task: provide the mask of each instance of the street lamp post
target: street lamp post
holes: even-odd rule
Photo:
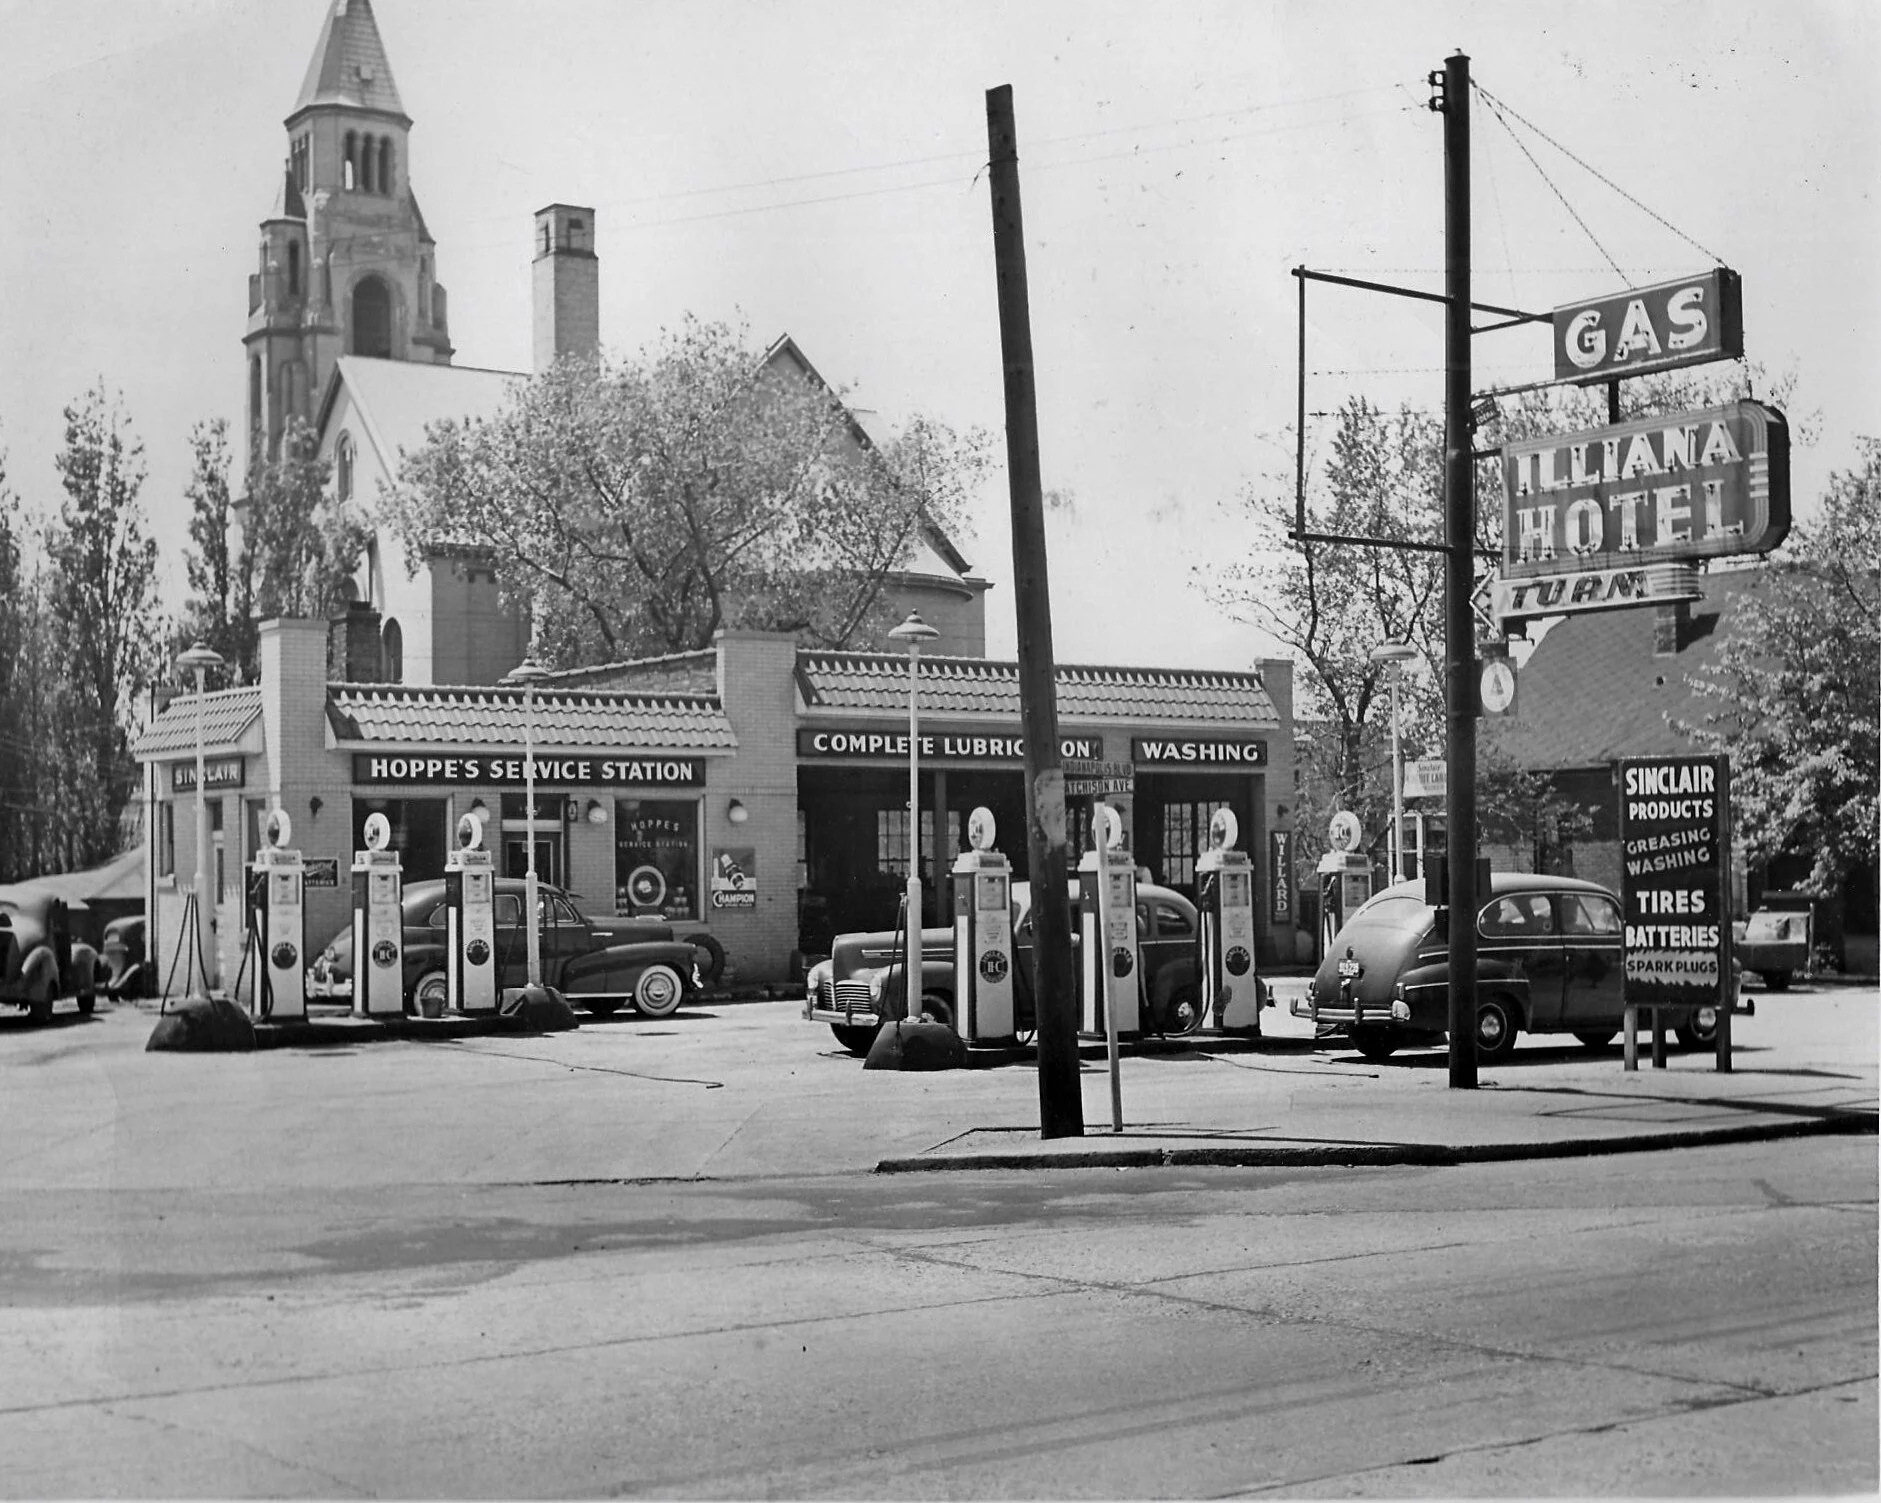
[[[922,891],[919,872],[920,838],[918,779],[919,759],[918,665],[921,643],[937,639],[941,633],[923,620],[917,612],[911,611],[902,624],[888,632],[889,639],[906,643],[909,655],[909,868],[906,890],[907,913],[904,982],[907,1021],[919,1020],[919,979],[921,972]],[[938,851],[942,821],[937,810],[936,826]]]
[[[1416,657],[1416,651],[1407,643],[1386,642],[1374,648],[1370,655],[1373,661],[1387,664],[1390,670],[1391,684],[1393,789],[1394,820],[1390,845],[1392,861],[1392,882],[1404,881],[1403,844],[1403,767],[1401,742],[1399,689],[1402,665]]]
[[[526,833],[525,837],[526,859],[525,893],[527,962],[527,985],[532,991],[541,988],[539,887],[535,856],[535,775],[533,752],[533,694],[535,685],[548,677],[548,672],[530,655],[505,676],[504,682],[522,687],[524,708]]]
[[[189,991],[190,972],[186,970],[185,987],[188,1000],[207,999],[212,981],[209,958],[203,947],[203,912],[212,899],[209,872],[209,824],[207,816],[204,735],[205,678],[208,671],[226,666],[223,657],[199,640],[177,658],[177,669],[193,671],[195,694],[195,756],[197,808],[196,859],[193,913],[194,922],[192,968],[201,981],[201,992]],[[186,928],[189,909],[186,904]]]

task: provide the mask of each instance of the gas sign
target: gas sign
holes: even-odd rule
[[[1721,267],[1706,273],[1554,309],[1553,320],[1556,379],[1581,383],[1611,380],[1743,355],[1740,279],[1735,272]]]

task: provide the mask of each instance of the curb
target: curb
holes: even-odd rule
[[[1099,1148],[1061,1152],[1021,1152],[939,1157],[914,1156],[879,1160],[873,1172],[881,1175],[943,1171],[1207,1166],[1228,1167],[1295,1167],[1452,1166],[1461,1164],[1596,1156],[1823,1136],[1876,1136],[1878,1119],[1874,1113],[1856,1112],[1808,1121],[1547,1142],[1458,1145],[1432,1144],[1328,1144],[1281,1146],[1113,1149]]]

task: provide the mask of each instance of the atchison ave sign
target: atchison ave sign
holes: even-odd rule
[[[1752,400],[1723,406],[1506,445],[1501,450],[1505,489],[1503,580],[1636,569],[1642,566],[1766,552],[1781,544],[1790,527],[1788,427],[1781,413]]]

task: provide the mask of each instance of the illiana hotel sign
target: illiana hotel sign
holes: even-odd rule
[[[1771,551],[1785,539],[1790,525],[1788,429],[1782,414],[1753,400],[1506,445],[1502,449],[1505,494],[1503,559],[1493,607],[1505,617],[1643,603],[1648,596],[1647,567]]]

